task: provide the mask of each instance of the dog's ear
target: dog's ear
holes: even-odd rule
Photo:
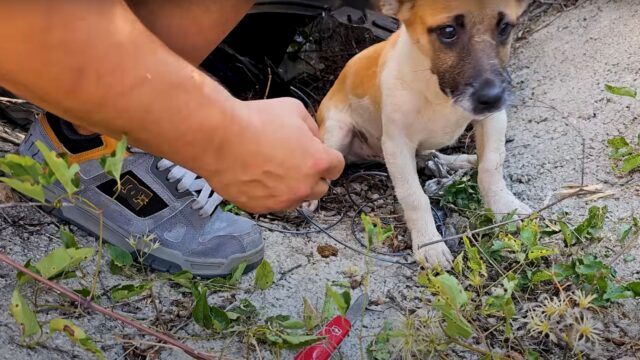
[[[414,6],[415,0],[380,0],[380,8],[384,14],[390,16],[403,20],[408,17],[411,9]],[[527,0],[521,0],[524,1],[529,1]]]

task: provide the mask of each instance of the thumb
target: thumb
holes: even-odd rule
[[[325,146],[325,155],[328,159],[327,166],[324,170],[321,175],[324,178],[328,180],[334,180],[338,178],[342,173],[344,169],[345,165],[345,160],[343,156],[340,152],[329,147]]]
[[[309,129],[316,138],[320,139],[320,134],[318,126],[316,122],[310,114],[305,110],[305,114],[303,116],[303,120]]]

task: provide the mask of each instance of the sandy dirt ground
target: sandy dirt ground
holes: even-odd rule
[[[623,135],[633,139],[640,131],[640,102],[607,94],[604,90],[605,83],[640,87],[640,2],[632,0],[594,0],[586,2],[556,18],[548,17],[539,22],[537,31],[527,39],[516,44],[512,72],[517,93],[511,113],[506,171],[508,183],[517,195],[534,208],[540,207],[566,184],[601,184],[609,191],[616,192],[611,196],[588,204],[582,197],[566,201],[553,211],[567,211],[577,218],[583,217],[590,204],[605,204],[609,206],[607,239],[595,250],[607,257],[621,249],[614,239],[620,223],[637,214],[640,206],[640,174],[618,179],[612,172],[606,142],[609,137]],[[293,236],[265,230],[267,257],[277,274],[274,286],[263,292],[253,288],[253,274],[243,278],[240,292],[213,294],[209,302],[225,307],[243,298],[250,299],[264,315],[283,314],[301,315],[303,296],[320,306],[326,284],[332,281],[346,281],[345,269],[356,267],[360,273],[365,272],[364,257],[340,246],[338,256],[323,260],[315,249],[320,244],[335,244],[327,236],[320,234]],[[362,349],[379,330],[384,320],[398,317],[421,303],[421,291],[415,287],[415,272],[397,265],[374,263],[371,267],[370,299],[381,299],[380,304],[370,306],[363,321],[341,347],[342,359],[359,359]],[[39,258],[59,245],[54,239],[57,233],[56,220],[32,208],[0,210],[0,249],[20,261]],[[0,312],[0,359],[86,359],[89,355],[57,334],[42,346],[30,349],[21,346],[18,328],[6,310]],[[176,334],[198,349],[215,353],[223,348],[229,356],[245,356],[246,346],[235,341],[204,340],[205,333],[182,314],[171,314],[183,297],[163,284],[155,289],[162,309],[173,322],[172,328],[180,327]],[[107,359],[125,358],[125,350],[119,338],[133,331],[95,313],[74,320],[90,334],[104,351]],[[610,331],[640,340],[640,301],[627,301],[613,307],[609,314]],[[15,271],[0,265],[0,302],[5,310],[15,284]],[[154,313],[148,303],[133,303],[117,306],[113,309],[143,321],[152,320]],[[616,263],[620,278],[629,280],[640,276],[640,246],[628,251],[639,260]],[[350,221],[344,221],[330,232],[354,245],[350,232]],[[105,272],[99,288],[104,291],[126,280]],[[188,357],[177,351],[166,349],[159,353],[159,359],[180,359]],[[90,247],[95,239],[78,231],[81,244]],[[55,310],[42,310],[39,316],[43,319],[57,317]],[[328,225],[336,217],[320,214],[315,219]],[[270,354],[251,351],[252,358],[270,358]],[[13,150],[9,144],[2,144],[3,151]],[[289,352],[283,358],[293,358]]]

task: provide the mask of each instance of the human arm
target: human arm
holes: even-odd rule
[[[341,155],[323,145],[310,131],[312,120],[300,102],[290,99],[244,102],[234,98],[212,79],[174,53],[144,27],[122,0],[52,2],[41,1],[0,2],[0,12],[4,15],[0,27],[0,83],[21,96],[77,124],[117,138],[126,132],[132,143],[156,155],[166,157],[198,173],[207,179],[221,195],[248,211],[263,212],[296,206],[301,201],[320,197],[328,189],[324,179],[334,179],[341,173],[344,163]]]

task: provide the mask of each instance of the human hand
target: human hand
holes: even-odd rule
[[[327,192],[330,180],[334,180],[342,173],[344,166],[344,158],[339,152],[326,146],[320,141],[317,125],[301,103],[291,97],[267,100],[247,101],[240,104],[239,119],[230,119],[240,123],[239,131],[235,131],[233,138],[221,139],[220,154],[214,154],[204,160],[211,162],[210,170],[203,175],[220,195],[244,210],[255,213],[261,213],[294,208],[306,200],[319,199]]]

